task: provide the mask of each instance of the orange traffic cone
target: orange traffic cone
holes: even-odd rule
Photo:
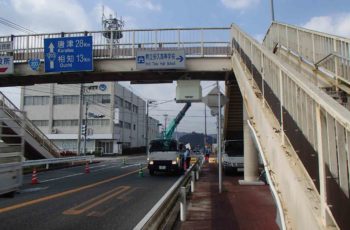
[[[89,162],[86,162],[85,171],[86,174],[90,173]]]
[[[32,177],[31,183],[32,185],[40,183],[39,182],[37,176],[36,169],[37,168],[33,168]]]

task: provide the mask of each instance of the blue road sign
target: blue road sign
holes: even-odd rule
[[[138,70],[161,69],[185,69],[186,67],[185,62],[186,58],[184,50],[138,50],[136,56],[136,69]]]
[[[82,37],[72,37],[52,38],[44,39],[45,68],[45,72],[62,72],[85,71],[93,71],[93,65],[92,36],[84,36]]]

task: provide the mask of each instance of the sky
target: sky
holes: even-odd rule
[[[125,29],[173,28],[190,27],[229,27],[233,22],[259,41],[262,40],[271,23],[270,0],[141,0],[106,0],[102,1],[94,0],[0,0],[0,17],[39,33],[101,30],[101,18],[103,5],[105,15],[113,14],[123,18],[125,22]],[[278,21],[350,38],[350,0],[274,0],[275,19]],[[176,83],[156,85],[130,85],[127,81],[121,84],[133,90],[138,95],[145,99],[154,99],[161,102],[175,98],[175,91]],[[194,103],[178,127],[179,132],[204,132],[204,103]],[[168,114],[168,120],[174,118],[184,105],[169,101],[151,109],[149,114],[164,124],[164,114]],[[0,88],[7,95],[18,105],[20,93],[19,88]],[[0,23],[0,36],[21,33]],[[215,120],[207,109],[208,119],[208,133],[216,133]],[[202,82],[203,95],[207,94],[214,86],[215,82]],[[224,93],[224,85],[222,81],[220,86]]]

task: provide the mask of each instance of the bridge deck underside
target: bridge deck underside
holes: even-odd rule
[[[0,87],[13,86],[20,86],[51,83],[68,84],[84,83],[100,81],[130,81],[134,83],[166,83],[178,80],[203,80],[207,81],[216,80],[222,81],[227,79],[232,74],[231,71],[198,71],[194,72],[182,71],[131,71],[127,72],[90,72],[68,73],[62,73],[46,75],[11,76],[1,77]]]

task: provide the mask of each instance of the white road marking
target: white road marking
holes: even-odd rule
[[[122,169],[135,166],[140,166],[140,163],[138,163],[134,164],[128,165],[121,167]],[[143,163],[142,163],[143,165],[145,164]]]
[[[67,178],[82,175],[86,173],[81,172],[83,173],[79,173],[63,176],[61,177],[53,178],[45,180],[39,180],[40,183],[43,183],[53,181],[59,180]],[[98,169],[91,171],[91,173],[101,171],[106,169],[113,168],[117,166],[117,164],[112,164],[112,166],[106,167],[103,166],[107,166],[104,164],[105,165],[101,165],[91,166],[90,169],[95,168],[103,167],[103,168]],[[121,167],[122,169],[134,166],[138,166],[141,164],[139,163],[135,163],[137,164],[128,165]],[[110,163],[109,165],[111,165]]]
[[[55,178],[44,180],[39,180],[40,184],[41,183],[52,181],[58,180],[66,178],[80,175],[85,174],[83,173],[76,173],[78,174],[73,174],[61,177]]]

